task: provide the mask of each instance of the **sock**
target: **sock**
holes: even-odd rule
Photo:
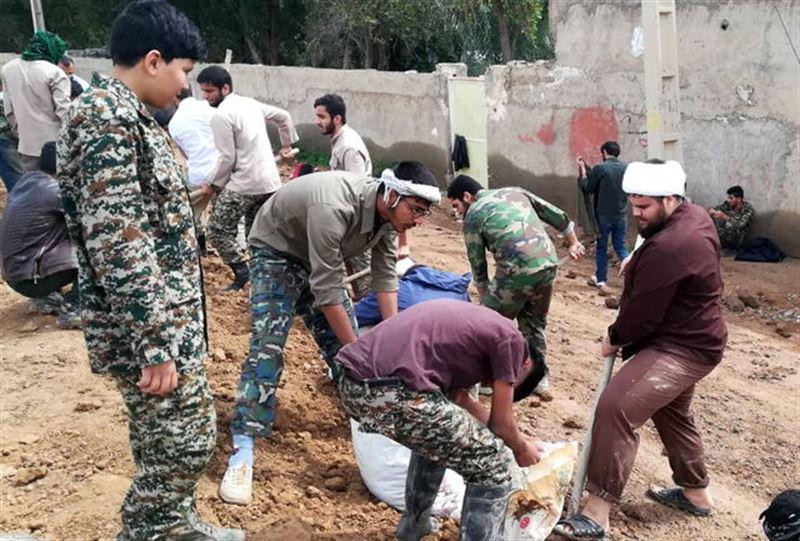
[[[254,460],[253,454],[254,444],[254,437],[244,434],[233,435],[233,443],[234,451],[229,460],[228,467],[234,467],[246,462],[251,468]]]

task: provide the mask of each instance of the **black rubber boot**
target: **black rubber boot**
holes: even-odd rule
[[[249,282],[249,269],[246,262],[237,263],[229,264],[234,274],[234,279],[232,283],[223,289],[223,291],[238,291],[244,288],[244,286]]]
[[[412,452],[407,475],[405,490],[405,510],[396,529],[396,538],[402,541],[417,541],[434,530],[436,522],[430,516],[433,503],[445,472],[445,468],[428,459]]]
[[[503,539],[503,534],[507,501],[512,488],[508,485],[492,486],[468,484],[466,490],[462,511],[459,541],[499,541]]]

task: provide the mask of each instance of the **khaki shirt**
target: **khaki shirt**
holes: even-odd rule
[[[47,61],[41,60],[27,61],[17,58],[4,65],[2,69],[4,112],[13,128],[15,125],[19,140],[18,150],[21,154],[38,157],[44,144],[58,139],[62,123],[66,120],[70,104],[71,83],[68,77],[59,67]]]
[[[210,178],[211,184],[233,190],[237,193],[255,195],[272,193],[282,186],[266,127],[265,121],[271,121],[277,124],[282,146],[288,146],[299,139],[289,113],[282,109],[261,103],[254,99],[230,93],[221,103],[210,122],[215,144],[219,152],[216,167]]]
[[[376,291],[397,291],[395,233],[390,224],[376,222],[376,203],[379,184],[371,177],[344,172],[328,171],[302,176],[283,186],[263,205],[256,217],[249,236],[249,244],[258,247],[270,247],[302,261],[310,267],[309,283],[314,299],[314,307],[341,304],[342,291],[345,287],[343,269],[344,261],[371,249],[372,288]]]
[[[332,170],[344,171],[371,176],[373,174],[371,161],[369,153],[362,139],[356,131],[345,124],[339,130],[331,139],[332,148],[329,164]]]

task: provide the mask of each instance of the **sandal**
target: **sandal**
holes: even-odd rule
[[[580,513],[578,513],[567,519],[560,520],[554,528],[553,532],[568,539],[577,541],[590,540],[594,541],[596,540],[601,541],[606,539],[604,529],[592,519]],[[569,530],[564,527],[569,527]]]
[[[645,495],[656,502],[671,508],[683,511],[695,516],[706,517],[712,513],[712,509],[699,507],[695,505],[685,497],[683,490],[680,487],[670,488],[651,487]]]

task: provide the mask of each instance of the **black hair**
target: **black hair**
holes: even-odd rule
[[[606,141],[601,147],[601,151],[611,156],[618,157],[620,153],[620,148],[619,144],[615,141]]]
[[[70,94],[70,98],[73,99],[77,98],[84,90],[82,85],[78,81],[73,78],[70,78],[71,90]]]
[[[665,164],[666,162],[660,159],[656,158],[652,158],[647,160],[643,163],[650,164]]]
[[[532,369],[524,380],[515,385],[514,392],[513,401],[517,402],[529,396],[534,391],[541,381],[547,374],[548,370],[546,365],[542,359],[532,359],[533,366]]]
[[[44,144],[41,150],[39,158],[39,170],[40,170],[50,175],[55,175],[57,171],[56,150],[56,141],[49,141]]]
[[[109,49],[114,65],[133,66],[138,62],[151,50],[158,50],[167,63],[176,58],[203,60],[206,54],[206,45],[196,25],[186,16],[164,0],[134,0],[117,17],[112,26]]]
[[[744,192],[742,187],[737,185],[731,187],[727,190],[727,194],[738,198],[743,199],[744,197]]]
[[[231,92],[233,89],[232,79],[230,74],[226,69],[215,65],[206,67],[198,74],[197,79],[198,84],[210,84],[221,90],[225,84],[229,85]]]
[[[427,166],[418,161],[403,161],[394,166],[392,170],[397,179],[409,181],[417,184],[433,186],[437,186],[436,178]]]
[[[338,114],[341,118],[342,124],[346,124],[346,106],[344,100],[339,95],[333,94],[326,94],[316,99],[314,103],[314,107],[321,106],[325,107],[332,120]]]
[[[66,55],[62,55],[59,60],[58,64],[66,66],[70,66],[74,64],[74,62],[70,56]]]
[[[469,193],[473,195],[477,194],[483,187],[474,179],[472,177],[465,175],[459,175],[449,184],[447,191],[447,197],[450,199],[462,200],[465,193]]]

